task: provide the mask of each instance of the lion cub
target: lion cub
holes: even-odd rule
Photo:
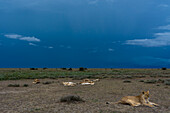
[[[149,91],[145,91],[147,92],[143,91],[141,95],[137,96],[126,96],[124,97],[119,101],[116,103],[127,104],[131,104],[129,105],[133,106],[145,105],[151,107],[155,106],[153,105],[158,106],[158,104],[150,102],[149,99]]]
[[[143,91],[141,95],[137,96],[126,96],[124,97],[119,101],[114,104],[130,104],[132,106],[147,105],[145,106],[153,107],[154,105],[157,106],[159,105],[155,103],[149,101],[149,91],[145,91],[147,92]]]

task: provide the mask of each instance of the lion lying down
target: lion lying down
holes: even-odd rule
[[[36,84],[40,83],[40,80],[38,79],[34,79],[33,83]]]
[[[95,84],[94,81],[93,81],[89,79],[83,79],[83,81],[81,82],[79,82],[79,84],[84,85],[94,85]]]
[[[132,106],[136,106],[143,105],[151,107],[156,106],[158,106],[158,104],[154,103],[149,101],[149,91],[145,91],[147,92],[143,91],[141,95],[137,96],[126,96],[124,97],[119,101],[113,104],[130,104]],[[109,104],[108,101],[107,104]]]
[[[77,84],[73,82],[63,82],[63,85],[66,86],[75,86]]]

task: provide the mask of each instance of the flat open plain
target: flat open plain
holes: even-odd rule
[[[142,69],[138,70],[120,70],[116,69],[112,70],[88,70],[81,72],[76,70],[72,71],[62,70],[25,70],[18,70],[14,69],[10,70],[5,70],[1,69],[0,72],[1,79],[0,84],[0,112],[5,113],[170,113],[170,85],[167,84],[170,79],[170,70],[161,70],[156,69],[152,70],[146,70]],[[128,105],[116,104],[106,104],[106,102],[116,102],[124,96],[132,95],[133,96],[139,95],[143,91],[147,91],[148,89],[150,92],[150,101],[158,104],[161,106],[151,108],[146,106],[132,107]],[[78,82],[85,78],[94,79],[99,77],[100,81],[95,83],[95,85],[91,86],[90,85],[84,86],[79,85],[72,87],[66,87],[62,85],[62,81],[69,81]],[[67,95],[77,95],[81,97],[86,102],[74,103],[59,103],[60,98]],[[21,77],[22,75],[26,77],[31,74],[36,78],[40,78],[40,84],[33,84],[33,76],[28,76],[31,77],[26,79]],[[19,87],[9,87],[8,84],[19,84]],[[17,80],[13,75],[17,75],[18,74]],[[27,87],[23,87],[24,84],[29,86]],[[47,82],[51,84],[44,84]]]

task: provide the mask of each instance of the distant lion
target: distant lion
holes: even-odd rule
[[[94,85],[95,83],[89,79],[83,79],[83,81],[81,82],[79,82],[79,84],[84,85]]]
[[[88,81],[90,82],[82,82],[79,84],[84,85],[92,85],[96,84],[92,81]]]
[[[34,79],[33,83],[36,84],[40,83],[40,80],[38,79]]]
[[[160,106],[157,104],[149,101],[149,91],[145,91],[147,92],[143,91],[141,95],[137,96],[126,96],[124,97],[119,101],[114,104],[130,104],[132,106],[136,106],[143,105],[151,107],[156,106]],[[107,104],[109,104],[108,101]]]
[[[75,86],[77,84],[73,82],[63,82],[63,85],[66,86]]]

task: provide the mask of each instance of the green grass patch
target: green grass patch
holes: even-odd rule
[[[28,79],[41,79],[48,78],[52,79],[65,78],[71,78],[76,80],[80,80],[86,78],[93,78],[91,79],[100,78],[98,79],[107,78],[112,78],[119,79],[117,78],[126,79],[140,78],[149,77],[170,77],[170,71],[168,68],[166,71],[153,69],[121,69],[103,70],[90,70],[90,69],[83,71],[77,71],[71,70],[73,71],[65,70],[58,69],[51,71],[47,69],[43,70],[37,69],[39,70],[24,70],[20,69],[22,70],[0,70],[0,80],[11,80]]]
[[[166,85],[170,85],[170,79],[166,79],[164,83]]]

